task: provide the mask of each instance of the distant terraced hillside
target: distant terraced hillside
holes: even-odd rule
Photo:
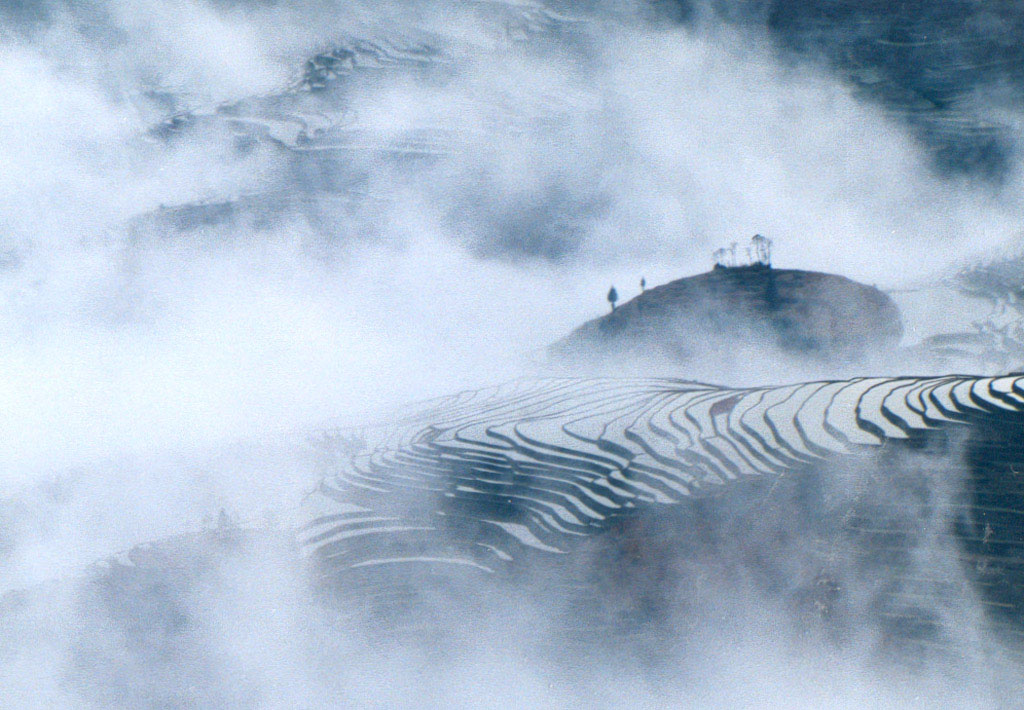
[[[910,127],[912,133],[930,151],[936,167],[943,172],[966,173],[997,179],[1007,173],[1020,138],[1018,126],[1005,119],[1007,108],[1021,105],[1024,74],[1024,14],[1020,3],[1001,0],[993,2],[906,0],[880,2],[876,0],[763,0],[741,4],[712,0],[710,14],[731,24],[765,32],[779,49],[801,59],[819,59],[852,85],[856,96],[880,105],[896,119]],[[687,7],[701,4],[682,2]]]
[[[297,223],[327,243],[371,236],[387,211],[391,185],[406,183],[429,187],[444,182],[468,156],[477,161],[496,137],[528,134],[561,145],[572,140],[572,131],[559,129],[573,111],[574,98],[550,94],[528,103],[512,94],[470,99],[485,121],[460,126],[422,114],[384,132],[357,109],[358,98],[394,85],[443,87],[457,80],[468,61],[506,61],[492,46],[441,36],[425,27],[378,27],[337,39],[296,65],[294,81],[276,91],[209,106],[193,105],[184,97],[167,93],[169,115],[149,131],[149,138],[168,145],[197,136],[228,136],[241,156],[261,156],[269,167],[230,190],[141,215],[131,226],[133,233],[169,237],[240,226],[254,231]],[[1024,100],[1024,14],[1015,3],[844,2],[840,1],[727,3],[715,2],[653,2],[657,7],[677,7],[670,15],[700,31],[726,23],[757,45],[765,38],[789,63],[818,65],[840,80],[857,99],[880,108],[915,138],[939,173],[998,181],[1011,173],[1021,131],[1013,117]],[[453,205],[445,216],[482,255],[506,253],[556,259],[570,252],[587,222],[610,197],[599,188],[555,175],[556,187],[525,193],[507,209],[481,207],[476,190],[493,195],[493,184],[475,185],[472,170],[455,185]],[[595,62],[602,35],[599,13],[576,8],[571,16],[555,3],[528,4],[480,2],[480,13],[499,45],[529,53],[553,46],[584,63]]]

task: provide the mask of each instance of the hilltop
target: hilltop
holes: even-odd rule
[[[779,354],[823,365],[855,364],[878,352],[892,352],[903,334],[899,310],[890,298],[878,289],[832,274],[756,265],[718,268],[706,273],[683,278],[648,290],[603,316],[590,321],[549,347],[549,354],[559,360],[616,358],[632,355],[666,360],[671,363],[714,363],[734,366],[765,355]]]

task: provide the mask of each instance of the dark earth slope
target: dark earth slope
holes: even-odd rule
[[[644,292],[607,315],[587,323],[548,349],[557,359],[618,358],[631,353],[681,363],[732,360],[781,354],[820,363],[851,364],[865,360],[873,352],[888,352],[897,345],[903,331],[897,306],[881,291],[834,274],[751,266],[715,269],[707,273],[683,278]]]

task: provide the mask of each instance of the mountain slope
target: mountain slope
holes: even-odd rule
[[[659,357],[675,363],[696,363],[754,357],[767,360],[767,355],[782,355],[824,364],[850,364],[862,361],[876,351],[888,351],[896,346],[903,332],[897,306],[879,290],[833,274],[752,266],[716,269],[700,275],[679,279],[645,292],[606,315],[588,322],[550,347],[550,355],[565,360],[618,358],[629,354]]]

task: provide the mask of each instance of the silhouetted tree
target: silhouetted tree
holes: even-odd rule
[[[768,238],[757,233],[751,240],[751,244],[749,248],[752,253],[752,263],[770,266],[771,262],[771,253],[772,241]]]
[[[640,283],[641,291],[644,292],[645,290],[646,285],[646,281],[644,277],[641,277]]]
[[[232,527],[232,520],[225,508],[221,508],[218,515],[217,524],[218,529],[223,530]]]
[[[608,292],[607,299],[611,306],[612,311],[615,311],[616,303],[618,299],[618,293],[613,285]]]
[[[236,520],[222,507],[217,517],[217,524],[215,532],[216,537],[222,541],[228,541],[233,539],[238,527]]]

